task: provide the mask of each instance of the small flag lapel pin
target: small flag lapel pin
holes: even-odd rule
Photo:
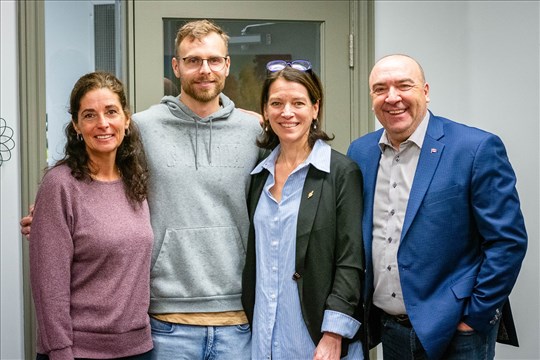
[[[313,189],[312,191],[309,192],[307,197],[308,199],[312,197],[314,193]]]
[[[434,154],[432,153],[437,153],[437,149],[435,148],[431,148],[431,153]]]

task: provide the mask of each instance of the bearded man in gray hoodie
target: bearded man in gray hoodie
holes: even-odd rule
[[[210,353],[219,359],[250,359],[251,332],[241,304],[241,274],[243,269],[249,222],[246,203],[251,171],[257,162],[259,151],[254,141],[261,131],[257,118],[235,108],[234,103],[221,92],[229,73],[228,38],[224,31],[210,21],[202,20],[188,23],[178,31],[175,44],[176,52],[172,65],[175,75],[181,80],[181,93],[179,97],[165,96],[159,104],[132,116],[141,131],[150,169],[150,188],[148,198],[155,241],[152,255],[150,312],[154,347],[153,357],[161,359],[202,359]]]

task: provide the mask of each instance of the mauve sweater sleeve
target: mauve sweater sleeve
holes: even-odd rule
[[[51,360],[73,359],[72,346],[73,342],[72,333],[72,321],[70,315],[70,298],[71,266],[73,255],[73,244],[71,233],[73,214],[72,214],[74,191],[73,182],[61,171],[49,171],[45,176],[37,194],[30,238],[30,275],[39,332],[40,351],[45,352]]]

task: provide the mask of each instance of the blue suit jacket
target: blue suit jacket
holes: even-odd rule
[[[459,322],[464,321],[478,332],[486,332],[496,324],[518,275],[527,245],[527,237],[515,184],[516,178],[507,157],[503,143],[496,135],[463,125],[430,113],[429,123],[411,190],[403,225],[400,245],[397,256],[401,284],[407,313],[422,344],[430,358],[439,358],[448,346]],[[369,305],[373,289],[372,248],[373,207],[377,173],[381,153],[378,143],[383,131],[382,129],[357,139],[351,145],[347,154],[358,163],[364,176],[364,206],[363,229],[366,263],[366,278],[365,301]],[[510,329],[515,329],[510,316],[511,323],[505,324]],[[377,327],[376,321],[369,325]]]

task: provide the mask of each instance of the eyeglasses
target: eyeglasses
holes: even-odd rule
[[[275,60],[267,63],[266,68],[269,72],[275,72],[280,71],[289,66],[297,70],[305,72],[311,70],[312,66],[310,62],[306,60],[296,60],[289,62],[282,60]]]
[[[208,58],[192,57],[185,57],[180,59],[184,60],[183,61],[185,66],[188,70],[199,70],[202,65],[205,60],[212,71],[220,71],[224,68],[226,63],[227,57],[212,57]]]

